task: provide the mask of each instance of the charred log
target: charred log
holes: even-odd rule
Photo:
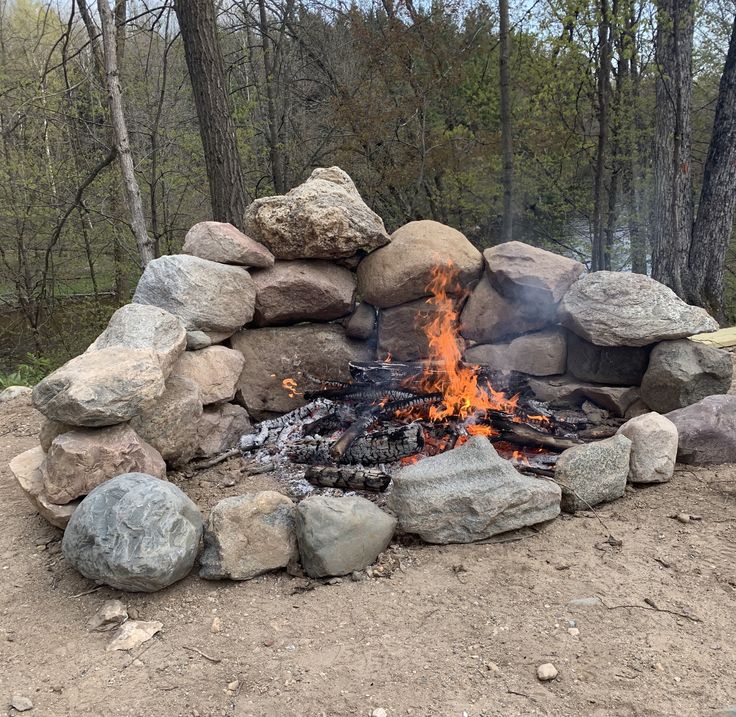
[[[345,465],[347,466],[310,466],[305,473],[305,477],[311,484],[319,487],[338,488],[344,490],[349,490],[375,492],[384,492],[392,480],[390,475],[378,469],[372,469],[359,466]]]

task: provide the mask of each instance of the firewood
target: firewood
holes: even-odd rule
[[[305,477],[311,484],[319,487],[338,488],[344,490],[354,490],[374,492],[382,492],[386,490],[391,480],[391,476],[380,470],[350,465],[342,466],[310,466],[305,473]]]

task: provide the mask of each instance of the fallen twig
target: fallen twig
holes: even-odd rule
[[[189,469],[193,471],[200,471],[214,466],[234,456],[240,455],[240,451],[238,448],[234,448],[208,460],[190,464]]]
[[[671,614],[675,616],[684,618],[697,623],[703,622],[702,619],[695,616],[689,615],[683,612],[658,607],[653,600],[646,598],[645,601],[648,606],[634,604],[608,605],[598,596],[603,606],[610,610],[617,609],[639,609],[647,611],[653,611]]]
[[[102,589],[101,585],[68,597],[68,599],[72,599],[88,595],[96,592]]]
[[[184,645],[183,648],[199,655],[209,661],[216,664],[222,662],[222,659],[220,658],[213,657],[205,653],[199,649],[195,647]]]

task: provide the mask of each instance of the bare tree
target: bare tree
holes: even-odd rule
[[[510,73],[509,68],[510,50],[509,13],[508,0],[499,0],[500,42],[500,110],[503,163],[502,181],[504,198],[503,203],[503,216],[501,238],[503,242],[511,241],[513,236],[513,151],[511,118]]]

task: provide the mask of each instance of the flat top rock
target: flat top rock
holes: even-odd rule
[[[674,339],[716,330],[719,325],[704,309],[688,305],[666,286],[642,274],[601,271],[589,274],[575,283],[566,294],[560,304],[558,315],[562,324],[583,338],[598,346],[642,346],[666,339]]]
[[[182,250],[182,254],[190,254],[205,259],[222,263],[241,265],[251,267],[267,268],[274,265],[275,258],[265,246],[247,236],[230,223],[210,221],[204,221],[196,224],[187,232]]]
[[[396,230],[391,237],[391,243],[367,256],[358,267],[358,292],[362,299],[379,308],[387,308],[430,295],[429,286],[438,267],[448,266],[457,271],[456,285],[458,291],[471,287],[480,279],[482,268],[482,255],[460,231],[432,220],[412,221]],[[453,286],[448,289],[453,293]]]
[[[244,219],[247,232],[255,239],[264,244],[279,259],[322,258],[348,258],[360,251],[370,251],[389,242],[382,219],[365,204],[350,177],[338,167],[316,168],[307,180],[284,195],[260,198],[256,200],[247,208]]]

